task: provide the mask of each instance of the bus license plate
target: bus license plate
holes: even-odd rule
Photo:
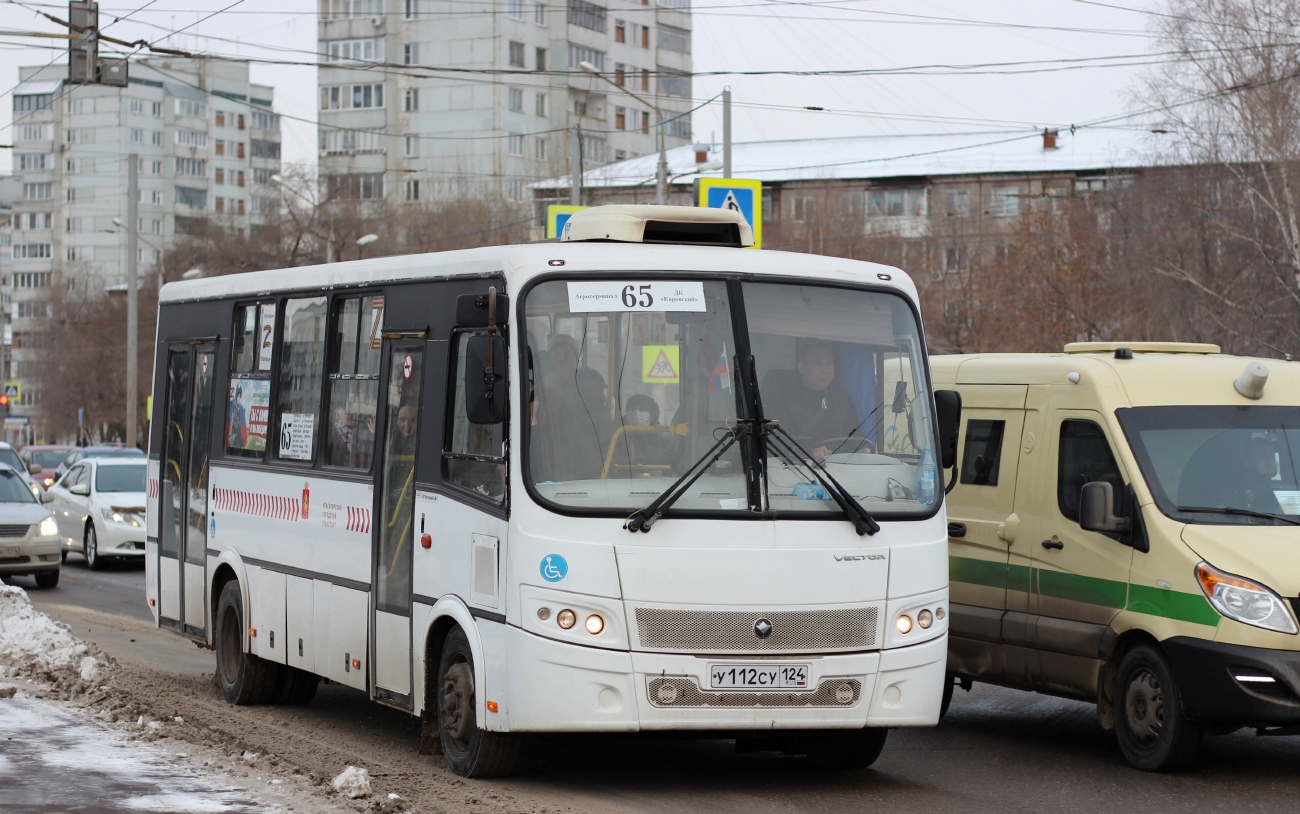
[[[809,664],[797,664],[767,663],[769,664],[715,664],[710,666],[710,688],[722,690],[808,690]]]

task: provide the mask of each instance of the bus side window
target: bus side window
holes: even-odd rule
[[[325,457],[327,465],[368,471],[373,458],[375,438],[375,418],[379,383],[383,297],[374,295],[336,299],[327,373],[329,384],[329,407],[326,417]]]
[[[271,382],[271,362],[274,345],[275,317],[275,303],[265,302],[237,306],[235,312],[228,396],[224,434],[227,454],[236,457],[262,458],[266,448]]]
[[[281,460],[313,461],[319,429],[317,422],[320,413],[325,340],[327,297],[288,299],[284,307],[282,347],[279,359],[279,396],[275,416],[278,433],[277,457]]]
[[[463,372],[468,341],[473,334],[463,333],[455,336],[456,362],[450,372],[449,390],[452,394],[451,424],[444,453],[444,476],[448,483],[461,487],[497,504],[504,502],[506,479],[506,461],[504,455],[504,422],[490,425],[474,424],[469,422],[466,411]]]

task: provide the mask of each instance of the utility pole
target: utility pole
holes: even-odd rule
[[[132,153],[128,155],[127,247],[126,278],[127,312],[126,437],[126,446],[134,448],[137,443],[137,434],[138,324],[137,254],[138,250],[138,154]]]
[[[580,206],[582,199],[582,165],[580,124],[575,124],[572,130],[570,138],[570,155],[571,173],[570,204],[574,206]]]
[[[729,87],[723,90],[723,116],[722,120],[723,136],[723,178],[732,178],[732,145],[731,122],[731,91]]]
[[[656,203],[662,205],[668,203],[668,167],[666,159],[665,140],[666,118],[664,112],[659,107],[603,74],[591,62],[581,61],[578,66],[583,70],[599,78],[654,110],[658,117],[657,142],[659,157],[657,169]]]

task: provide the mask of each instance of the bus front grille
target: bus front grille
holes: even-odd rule
[[[710,611],[642,607],[634,609],[639,646],[646,649],[713,654],[786,652],[807,653],[874,649],[876,644],[879,607],[867,606],[800,611]],[[759,636],[756,627],[768,631],[766,636]],[[769,625],[759,626],[760,620],[765,620]]]
[[[705,692],[692,679],[673,677],[653,677],[648,682],[648,698],[653,706],[665,708],[697,707],[748,708],[850,707],[857,704],[861,693],[861,681],[853,678],[824,678],[813,692]]]

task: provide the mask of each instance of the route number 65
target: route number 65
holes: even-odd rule
[[[623,288],[621,296],[624,306],[628,308],[640,307],[643,308],[649,308],[653,305],[654,301],[653,297],[650,292],[651,284],[643,284],[638,287],[632,285],[628,285]]]

